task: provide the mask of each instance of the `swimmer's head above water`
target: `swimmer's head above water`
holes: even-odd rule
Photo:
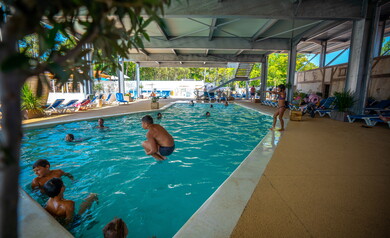
[[[67,134],[65,138],[65,140],[69,142],[73,142],[74,140],[74,135],[72,134]]]

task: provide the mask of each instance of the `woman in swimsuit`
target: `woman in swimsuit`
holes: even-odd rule
[[[277,118],[279,115],[279,119],[281,126],[280,131],[283,131],[284,129],[284,124],[283,115],[287,107],[286,104],[286,90],[285,85],[282,84],[277,87],[278,89],[278,91],[264,91],[273,94],[277,94],[278,96],[278,105],[277,110],[274,114],[273,119],[273,123],[272,128],[269,129],[271,130],[275,130],[276,120],[277,122]]]

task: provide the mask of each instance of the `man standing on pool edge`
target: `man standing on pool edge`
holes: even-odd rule
[[[149,115],[147,115],[142,118],[142,128],[148,130],[147,135],[146,133],[147,140],[142,143],[143,148],[145,149],[145,153],[152,156],[158,160],[163,160],[167,159],[166,155],[167,156],[172,154],[175,148],[174,140],[172,136],[161,126],[157,124],[153,124],[153,118]]]

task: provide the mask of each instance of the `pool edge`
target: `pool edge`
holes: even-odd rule
[[[233,172],[218,188],[187,221],[174,236],[174,238],[197,238],[200,234],[204,237],[230,237],[239,219],[255,189],[269,162],[282,135],[282,132],[276,131],[270,131],[258,144],[251,152]],[[236,103],[240,106],[270,116],[270,114]],[[289,121],[286,120],[286,127]]]

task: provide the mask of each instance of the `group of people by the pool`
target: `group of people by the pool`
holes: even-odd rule
[[[50,167],[50,163],[45,159],[40,159],[33,164],[33,170],[37,177],[33,179],[31,186],[33,190],[39,189],[41,193],[47,195],[49,199],[46,204],[45,209],[54,217],[66,226],[68,226],[78,219],[86,211],[90,208],[94,201],[98,201],[97,194],[91,193],[83,202],[80,206],[79,211],[75,214],[75,205],[74,201],[65,199],[64,196],[65,187],[61,177],[66,176],[72,180],[74,179],[71,174],[59,169],[51,170]],[[167,159],[167,156],[171,155],[175,149],[174,139],[167,131],[165,128],[158,124],[154,124],[153,118],[148,114],[141,119],[142,124],[142,128],[148,130],[146,134],[147,140],[142,143],[145,153],[152,156],[158,160],[163,160]],[[128,232],[126,225],[122,219],[115,218],[104,227],[103,231],[104,237],[126,237]],[[85,139],[75,139],[74,134],[67,134],[65,138],[66,142],[80,142]],[[104,125],[104,119],[100,118],[98,124],[95,128],[102,129],[110,129]],[[158,113],[156,118],[160,119],[162,118],[162,114]]]
[[[37,177],[33,179],[31,186],[33,190],[38,189],[44,194],[50,197],[46,204],[45,208],[51,215],[59,220],[63,224],[67,226],[89,209],[93,202],[98,200],[97,194],[91,193],[83,202],[80,206],[78,213],[75,216],[75,202],[64,198],[65,187],[61,177],[66,176],[72,180],[74,179],[71,174],[59,169],[51,170],[49,162],[44,159],[40,159],[33,164],[33,170]],[[175,151],[175,146],[174,139],[164,127],[158,124],[154,124],[153,116],[147,115],[141,118],[142,128],[149,131],[145,134],[147,139],[142,144],[146,154],[151,156],[158,160],[164,160]],[[106,225],[103,229],[104,237],[126,237],[128,232],[126,225],[122,219],[116,218]],[[278,91],[264,91],[278,95],[278,108],[274,115],[273,125],[271,130],[274,130],[277,118],[278,116],[282,127],[280,130],[284,130],[284,122],[282,117],[287,106],[285,100],[286,98],[285,85],[278,85]],[[67,134],[65,140],[69,142],[79,142],[84,139],[75,139],[74,134]],[[104,119],[100,118],[98,124],[95,128],[100,129],[110,129],[104,123]],[[157,119],[161,119],[163,114],[157,113]],[[206,112],[206,117],[210,117],[210,112]],[[194,106],[194,102],[191,100],[189,105]],[[227,106],[230,104],[226,101],[224,105]],[[213,108],[212,103],[209,108]]]

